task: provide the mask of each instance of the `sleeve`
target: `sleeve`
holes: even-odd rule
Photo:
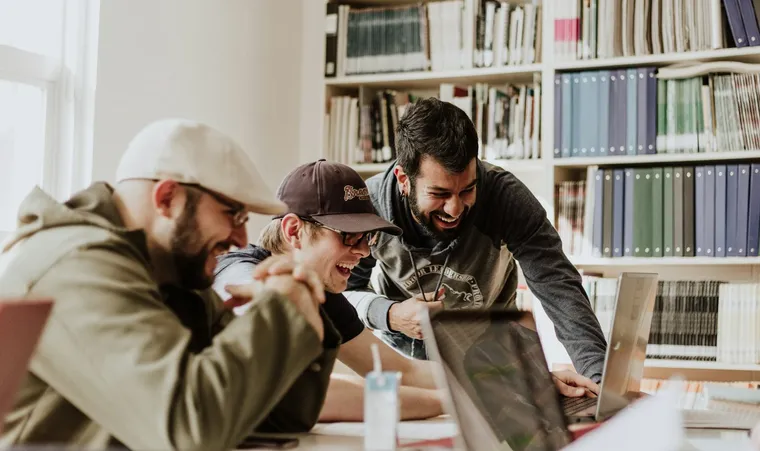
[[[348,282],[348,288],[344,295],[349,302],[355,309],[360,319],[366,327],[387,332],[391,330],[388,321],[388,317],[390,308],[395,302],[384,296],[374,293],[370,284],[371,273],[376,263],[376,259],[370,255],[361,259],[358,265],[354,267]]]
[[[350,341],[360,334],[365,328],[364,324],[360,321],[356,311],[343,294],[326,293],[326,299],[323,308],[332,323],[341,335],[343,344]]]
[[[190,333],[161,302],[155,283],[127,244],[108,244],[74,251],[60,261],[35,284],[29,295],[54,297],[56,302],[30,369],[89,417],[94,419],[129,449],[232,449],[265,419],[307,367],[316,364],[329,375],[330,353],[324,351],[314,330],[290,302],[275,292],[264,292],[246,314],[234,319],[214,337],[211,345],[196,355],[187,350]],[[324,388],[315,387],[312,394],[302,391],[301,396],[324,397]]]
[[[606,348],[605,338],[582,285],[581,276],[563,252],[560,237],[548,219],[544,208],[526,186],[510,173],[504,172],[496,175],[484,210],[489,212],[491,226],[500,228],[491,232],[500,236],[518,261],[531,291],[539,298],[542,306],[553,323],[558,337],[568,352],[577,371],[597,382],[601,380]]]

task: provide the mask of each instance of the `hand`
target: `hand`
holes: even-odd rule
[[[316,272],[299,262],[291,256],[287,255],[279,255],[270,257],[266,259],[255,267],[253,273],[254,280],[262,281],[271,276],[278,275],[291,274],[294,279],[305,284],[313,296],[320,304],[325,302],[324,287],[324,283],[319,277]]]
[[[552,373],[555,384],[562,395],[569,397],[580,397],[586,395],[594,398],[599,392],[599,386],[591,380],[572,371],[557,371]]]
[[[422,295],[418,295],[404,301],[393,304],[389,310],[389,325],[392,330],[402,333],[412,338],[422,339],[422,332],[418,313],[424,308],[427,308],[432,314],[443,309],[442,301],[425,302]],[[442,296],[444,292],[443,287],[438,290],[438,295],[434,297],[434,293],[425,293],[426,299],[436,299]]]

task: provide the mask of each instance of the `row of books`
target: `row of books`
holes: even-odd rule
[[[587,178],[581,189],[572,189],[568,195],[561,198],[557,192],[557,215],[556,222],[566,253],[572,255],[602,257],[669,257],[674,256],[693,257],[741,257],[758,256],[760,244],[760,164],[741,163],[724,165],[601,169],[595,166],[587,167]],[[572,241],[570,245],[563,242],[568,239]]]
[[[491,85],[480,83],[473,86],[458,86],[442,83],[439,94],[441,100],[451,102],[466,112],[474,124],[479,137],[480,157],[487,160],[508,159],[536,159],[540,157],[540,122],[541,88],[539,82],[529,85]]]
[[[446,0],[406,6],[363,8],[329,2],[326,7],[325,77],[339,77],[344,75],[429,70],[438,71],[535,63],[540,59],[541,35],[541,6],[532,3],[488,0]]]
[[[325,130],[327,155],[329,159],[346,164],[359,163],[379,163],[391,161],[396,158],[395,143],[395,132],[398,121],[410,103],[416,101],[417,96],[411,93],[388,90],[371,90],[362,88],[359,97],[343,96],[335,96],[330,99],[330,110],[325,118]]]
[[[758,28],[759,0],[553,0],[549,6],[555,11],[554,27],[555,31],[553,48],[556,60],[562,61],[646,55],[760,45],[760,32]]]
[[[434,96],[454,104],[464,111],[472,121],[478,133],[481,158],[489,160],[504,159],[537,159],[540,155],[540,82],[529,85],[499,85],[477,84],[470,86],[459,86],[451,84],[440,84],[438,91],[408,91],[360,87],[358,96],[335,96],[330,99],[330,109],[325,118],[325,148],[330,159],[348,164],[357,163],[381,163],[391,161],[396,158],[395,136],[397,124],[409,105],[421,98]]]
[[[655,68],[646,67],[604,71],[591,71],[559,74],[555,76],[554,123],[554,158],[581,157],[624,156],[663,153],[688,153],[755,150],[760,149],[760,130],[755,126],[760,120],[760,104],[757,100],[760,89],[760,74],[713,74],[682,79],[658,79],[655,75]]]
[[[728,283],[717,281],[659,281],[646,352],[647,359],[710,361],[731,364],[760,364],[760,284],[744,283]],[[599,275],[583,274],[583,284],[603,332],[608,340],[614,316],[618,282],[616,278],[604,278]]]

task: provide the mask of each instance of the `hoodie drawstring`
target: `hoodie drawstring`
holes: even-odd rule
[[[428,302],[425,295],[423,288],[421,284],[417,266],[411,251],[407,249],[407,252],[411,262],[414,269],[414,276],[416,279],[416,283],[422,297],[425,302]],[[431,302],[437,301],[437,294],[440,288],[445,271],[447,268],[451,252],[449,252],[446,257],[433,293],[433,298]],[[412,338],[411,350],[410,352],[413,357],[414,355],[415,346],[417,339]]]

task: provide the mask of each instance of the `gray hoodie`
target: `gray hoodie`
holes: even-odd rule
[[[582,285],[579,273],[563,253],[560,239],[539,202],[526,186],[511,173],[479,160],[478,168],[477,201],[463,222],[459,236],[451,242],[438,241],[432,248],[423,244],[431,240],[421,236],[414,224],[405,198],[400,196],[397,182],[392,172],[393,164],[383,173],[370,178],[367,183],[374,204],[380,215],[403,229],[403,235],[397,238],[384,233],[369,255],[354,268],[346,295],[367,326],[381,331],[384,340],[406,354],[418,358],[426,358],[423,342],[391,330],[388,324],[388,310],[392,304],[420,294],[419,285],[426,292],[433,292],[440,277],[445,291],[443,300],[445,309],[486,308],[514,308],[519,262],[529,287],[538,298],[554,325],[558,337],[567,350],[576,369],[582,374],[596,381],[601,380],[606,344],[603,334]],[[377,263],[377,286],[370,287],[370,274]]]

